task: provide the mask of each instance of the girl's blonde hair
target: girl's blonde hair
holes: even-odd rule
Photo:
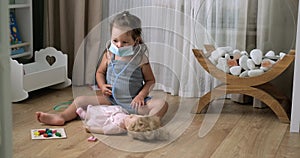
[[[133,123],[127,128],[128,132],[128,135],[135,139],[144,140],[165,140],[169,138],[169,134],[165,131],[160,128],[161,126],[160,118],[156,116],[142,116],[144,117],[140,117]]]

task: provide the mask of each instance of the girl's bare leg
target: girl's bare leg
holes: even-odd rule
[[[151,115],[149,116],[155,115],[159,117],[161,119],[166,113],[168,109],[168,103],[165,101],[161,99],[157,99],[153,98],[151,100],[147,101],[146,105],[139,108],[138,110],[138,114],[145,115]]]
[[[71,105],[69,105],[67,109],[66,109],[61,113],[57,114],[53,114],[41,112],[36,112],[36,118],[39,122],[44,123],[50,125],[63,125],[66,123],[64,122],[70,121],[76,118],[77,116],[76,109],[79,107],[85,108],[86,106],[91,105],[108,105],[112,104],[107,99],[105,96],[82,96],[75,98],[75,99]]]

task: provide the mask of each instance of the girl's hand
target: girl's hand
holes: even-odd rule
[[[138,95],[132,100],[131,104],[132,108],[138,110],[138,108],[145,105],[144,98],[144,97]]]
[[[111,96],[112,94],[112,89],[111,91],[112,85],[106,84],[105,84],[101,86],[101,91],[104,96]]]

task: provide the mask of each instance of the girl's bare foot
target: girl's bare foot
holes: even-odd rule
[[[64,125],[65,121],[63,117],[61,115],[57,114],[51,114],[40,112],[36,112],[36,118],[39,122],[44,123],[50,125]]]

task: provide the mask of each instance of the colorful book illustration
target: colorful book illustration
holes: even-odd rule
[[[10,37],[10,44],[13,45],[21,44],[22,42],[22,41],[18,27],[15,14],[14,12],[10,12],[10,34],[11,32]],[[11,55],[19,54],[24,52],[24,48],[22,47],[13,47],[11,51]]]

